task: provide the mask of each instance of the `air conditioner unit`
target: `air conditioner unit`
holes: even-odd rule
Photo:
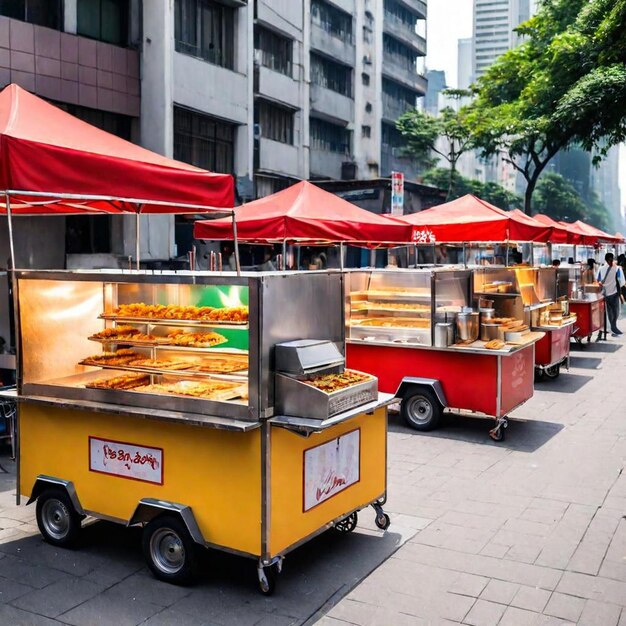
[[[364,65],[372,65],[372,59],[370,54],[367,54],[363,56],[363,61]]]

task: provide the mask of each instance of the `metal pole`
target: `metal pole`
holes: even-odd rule
[[[237,276],[240,276],[241,273],[240,262],[238,244],[237,228],[236,221],[235,213],[233,210],[232,215],[233,238],[234,246],[234,250],[236,270]]]
[[[136,269],[139,270],[140,268],[140,214],[141,208],[139,205],[136,215]]]
[[[531,241],[530,246],[530,263],[531,267],[534,267],[535,266],[534,259],[534,245]]]
[[[297,253],[296,251],[296,270],[300,270],[301,260],[301,247],[298,243],[296,246]]]
[[[343,242],[340,242],[339,247],[339,253],[340,269],[343,270],[344,268],[344,253]]]
[[[287,256],[287,246],[286,239],[283,240],[282,251],[282,271],[285,271],[287,263],[286,264]]]
[[[436,247],[434,242],[432,246],[433,256],[433,265],[437,264],[436,263]]]
[[[466,248],[466,244],[464,241],[462,247],[463,260],[463,264],[466,269],[467,269],[467,263]]]
[[[15,257],[14,244],[12,222],[12,213],[10,197],[8,193],[5,193],[5,199],[7,215],[8,226],[9,242],[10,251],[11,269],[13,272],[15,269]]]
[[[418,266],[418,248],[417,244],[413,244],[414,252],[415,267],[417,268]]]
[[[508,267],[509,263],[508,264],[509,254],[509,248],[508,241],[504,244],[506,245],[505,254],[505,267]]]

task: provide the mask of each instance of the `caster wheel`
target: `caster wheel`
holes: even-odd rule
[[[197,568],[197,547],[181,519],[173,515],[163,515],[154,519],[145,527],[143,535],[143,552],[149,568],[157,579],[179,585],[188,585],[194,580]]]
[[[273,564],[266,567],[258,568],[259,585],[259,589],[262,594],[266,596],[270,596],[274,593],[279,572],[278,566],[277,564]]]
[[[429,431],[437,427],[441,419],[442,413],[442,409],[441,405],[433,392],[429,389],[421,388],[423,389],[416,389],[404,397],[401,404],[401,414],[407,424],[411,427],[419,431]]]
[[[390,525],[390,519],[388,515],[384,513],[377,515],[375,519],[375,523],[378,528],[382,530],[386,530]]]
[[[45,491],[38,497],[36,507],[36,519],[38,527],[45,541],[59,547],[73,547],[76,543],[81,527],[81,517],[76,511],[66,491],[62,489],[53,488]]]
[[[387,500],[387,495],[386,493],[376,502],[380,505],[383,506],[386,504]]]
[[[334,527],[333,527],[335,531],[342,534],[347,533],[353,532],[357,527],[358,519],[357,512],[355,512],[350,515],[342,520],[336,523]]]
[[[544,378],[544,370],[536,367],[535,371],[535,375],[534,377],[536,382],[541,382]]]
[[[556,379],[560,374],[560,364],[559,364],[552,366],[544,370],[545,377],[549,379]]]

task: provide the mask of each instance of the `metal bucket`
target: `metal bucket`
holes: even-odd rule
[[[488,341],[499,338],[498,331],[500,325],[498,324],[481,323],[480,328],[480,339],[483,341]]]
[[[467,342],[473,342],[479,337],[479,312],[464,312],[458,314],[456,322],[457,324],[457,336],[460,341]]]
[[[439,323],[435,324],[435,334],[434,343],[435,347],[446,347],[452,344],[454,340],[454,328],[453,323],[447,322],[445,323]]]

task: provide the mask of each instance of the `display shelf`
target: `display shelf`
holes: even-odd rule
[[[130,365],[108,365],[105,363],[97,363],[84,360],[78,363],[83,366],[96,367],[105,370],[118,370],[166,376],[173,376],[185,378],[214,378],[222,380],[244,381],[248,379],[248,370],[237,372],[224,373],[212,372],[206,372],[190,369],[161,369],[153,367]]]
[[[90,336],[88,339],[100,344],[110,346],[114,345],[121,346],[128,346],[142,348],[155,348],[161,350],[171,350],[190,351],[194,353],[213,354],[223,353],[226,354],[248,354],[247,350],[242,350],[234,348],[229,348],[223,347],[226,342],[218,343],[213,347],[183,346],[169,343],[155,342],[156,341],[147,342],[131,340],[125,340],[107,339]]]
[[[246,330],[249,330],[249,322],[230,322],[195,320],[180,320],[152,318],[145,318],[125,317],[105,314],[101,314],[98,318],[119,323],[139,324],[157,326],[195,327]]]

